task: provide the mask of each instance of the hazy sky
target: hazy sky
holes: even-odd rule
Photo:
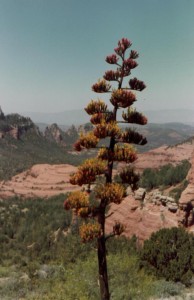
[[[0,0],[0,105],[5,113],[33,111],[48,112],[57,112],[77,108],[83,108],[92,99],[98,98],[100,95],[91,92],[91,85],[104,75],[105,70],[112,68],[104,60],[107,54],[111,54],[119,39],[123,37],[129,38],[133,43],[131,49],[137,50],[141,56],[138,60],[139,66],[132,72],[132,77],[136,76],[145,82],[148,88],[139,94],[139,101],[136,106],[142,110],[174,108],[185,108],[194,109],[194,0],[72,0]]]

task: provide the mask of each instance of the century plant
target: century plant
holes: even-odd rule
[[[141,92],[146,87],[143,81],[138,80],[136,77],[129,80],[127,86],[124,86],[124,80],[131,74],[131,70],[138,66],[136,60],[139,56],[137,52],[132,50],[127,54],[128,50],[132,44],[130,40],[123,38],[118,42],[118,46],[114,50],[115,53],[106,57],[106,63],[116,66],[116,70],[107,70],[102,78],[92,85],[92,90],[97,93],[110,93],[111,110],[103,100],[91,100],[84,110],[91,116],[90,121],[93,125],[93,130],[89,132],[81,133],[79,140],[74,145],[76,150],[80,151],[84,149],[99,148],[97,158],[87,159],[70,178],[70,184],[82,186],[82,190],[70,193],[64,203],[65,209],[70,209],[83,220],[80,227],[80,236],[83,242],[87,242],[96,239],[97,241],[99,276],[99,280],[101,300],[109,300],[110,296],[108,280],[106,252],[106,241],[110,236],[121,235],[124,230],[124,226],[118,222],[112,227],[112,233],[106,234],[105,229],[105,222],[107,215],[108,206],[112,203],[120,204],[125,195],[125,183],[129,184],[133,190],[137,189],[139,177],[135,172],[132,166],[133,162],[137,159],[137,153],[132,144],[143,145],[147,143],[146,139],[132,127],[122,129],[118,123],[145,125],[148,119],[141,113],[137,111],[132,106],[137,99],[135,91]],[[114,181],[113,176],[113,168],[115,162],[125,162],[125,167],[120,173],[120,179],[119,183]],[[122,116],[123,120],[117,120],[117,113],[119,109],[123,109]],[[99,146],[100,139],[105,139],[104,143],[109,146]],[[101,180],[96,181],[100,176]],[[113,86],[110,82],[114,82]]]

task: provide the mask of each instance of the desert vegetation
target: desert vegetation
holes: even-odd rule
[[[159,169],[156,170],[149,168],[144,169],[142,176],[141,175],[140,185],[145,188],[149,190],[154,189],[152,188],[165,187],[172,186],[180,183],[184,181],[183,187],[185,188],[186,186],[186,182],[185,180],[191,165],[186,159],[179,164],[175,166],[171,165],[173,164],[168,164],[163,166]]]
[[[140,258],[141,264],[145,266],[149,270],[158,277],[166,278],[167,280],[171,280],[175,282],[181,282],[186,285],[190,285],[194,270],[193,252],[194,250],[194,239],[193,235],[188,233],[182,228],[172,228],[170,229],[162,229],[155,233],[153,233],[149,240],[145,241],[143,248],[141,251]]]
[[[40,136],[37,136],[37,134],[29,131],[26,135],[19,140],[16,140],[10,137],[4,139],[0,139],[0,179],[3,180],[9,179],[13,176],[31,167],[35,164],[42,163],[48,163],[52,164],[65,163],[76,164],[80,161],[80,157],[75,157],[71,154],[67,153],[67,151],[55,143],[47,141]]]
[[[75,224],[71,232],[66,234],[71,223],[71,212],[61,210],[66,195],[62,195],[45,200],[39,199],[29,199],[25,200],[14,198],[0,202],[0,250],[1,254],[0,269],[0,298],[6,300],[17,299],[36,300],[34,299],[55,300],[63,299],[72,300],[76,299],[93,300],[99,299],[99,293],[96,249],[94,241],[90,243],[82,243],[79,234],[79,224]],[[162,232],[155,235],[146,243],[144,249],[138,249],[135,236],[131,240],[121,237],[107,240],[107,259],[109,266],[110,289],[111,299],[120,300],[127,299],[153,299],[159,297],[166,297],[174,295],[182,295],[185,291],[184,285],[173,281],[179,281],[179,269],[186,260],[190,263],[193,258],[193,238],[182,229],[173,229],[167,231],[163,238]],[[174,279],[169,277],[173,263],[166,265],[165,273],[157,272],[150,262],[151,258],[161,264],[168,254],[167,250],[171,245],[169,241],[169,235],[171,243],[174,243],[174,252],[170,250],[173,255],[183,255],[183,259],[173,266]],[[180,234],[180,244],[176,238]],[[157,249],[161,249],[159,253],[156,258]],[[155,244],[158,239],[158,246]]]

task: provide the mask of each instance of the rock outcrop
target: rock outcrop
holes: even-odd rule
[[[124,235],[130,238],[134,235],[136,235],[140,244],[146,239],[149,238],[152,233],[162,228],[174,227],[179,225],[179,215],[177,212],[176,214],[169,211],[168,208],[162,205],[157,205],[153,203],[147,203],[146,205],[142,205],[142,204],[139,200],[135,200],[132,196],[129,196],[124,199],[120,205],[112,204],[110,208],[109,213],[110,217],[107,218],[106,223],[106,229],[107,233],[111,233],[115,222],[121,222],[125,227]]]
[[[75,142],[78,138],[79,134],[78,135],[78,130],[72,125],[67,131],[63,131],[55,122],[54,124],[47,126],[43,134],[45,138],[51,142],[54,142],[58,144],[63,147],[68,147],[70,148]]]
[[[18,114],[10,114],[5,116],[0,107],[0,139],[2,139],[8,136],[13,138],[17,140],[24,134],[29,131],[33,131],[34,132],[38,135],[40,135],[40,132],[38,128],[32,121],[30,118],[28,118],[21,116]]]
[[[5,116],[0,106],[0,139],[6,138],[7,137],[11,137],[17,140],[22,139],[23,136],[28,132],[32,132],[34,133],[43,139],[45,139],[49,141],[57,144],[64,147],[68,146],[69,148],[74,143],[78,137],[79,136],[78,131],[73,125],[66,131],[64,131],[55,123],[46,127],[44,132],[42,134],[40,131],[38,127],[34,124],[30,118],[21,116],[22,115],[16,114],[12,114],[6,115]]]
[[[54,141],[55,142],[64,146],[65,146],[65,140],[64,142],[63,131],[58,127],[59,126],[55,123],[51,125],[46,127],[44,134],[45,138],[52,142]]]
[[[179,205],[182,210],[183,212],[184,210],[185,217],[184,221],[184,225],[188,227],[192,226],[192,228],[191,228],[194,232],[194,151],[193,154],[191,162],[191,168],[187,176],[188,184],[185,190],[183,191],[179,200]]]
[[[152,203],[156,205],[162,205],[168,209],[170,211],[174,213],[176,213],[179,207],[179,206],[175,199],[171,197],[164,195],[158,190],[155,190],[151,192],[146,194],[145,199],[145,203],[146,201]]]
[[[144,189],[137,190],[133,196],[129,188],[128,191],[128,195],[120,205],[112,204],[109,213],[110,217],[107,219],[106,226],[106,230],[110,233],[115,222],[119,221],[119,222],[123,223],[126,229],[124,233],[127,237],[131,237],[135,234],[138,238],[140,243],[151,235],[151,233],[165,227],[184,226],[189,232],[194,232],[194,144],[192,139],[191,143],[184,144],[184,150],[182,145],[179,145],[177,149],[168,148],[164,148],[164,154],[162,151],[157,149],[148,153],[143,154],[138,163],[140,165],[140,161],[144,162],[144,167],[158,167],[167,163],[172,163],[176,164],[183,159],[189,159],[191,163],[191,168],[187,177],[188,185],[182,193],[178,203],[173,198],[163,194],[158,190],[154,190],[148,193],[146,193]]]
[[[186,227],[188,231],[193,231],[194,225],[194,219],[188,214],[188,210],[184,209],[173,198],[162,194],[159,190],[155,190],[151,192],[147,193],[144,189],[139,189],[133,194],[128,190],[129,195],[119,205],[111,204],[109,212],[108,211],[109,216],[106,222],[106,229],[107,233],[111,233],[113,227],[116,222],[121,222],[125,228],[124,235],[130,238],[135,234],[138,238],[139,242],[142,243],[145,239],[149,238],[152,233],[162,228],[166,228],[182,226]]]

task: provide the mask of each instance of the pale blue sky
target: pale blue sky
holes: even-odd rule
[[[111,54],[119,39],[123,37],[129,38],[133,43],[131,48],[140,52],[139,65],[132,74],[147,83],[147,89],[139,94],[139,101],[136,106],[142,110],[174,108],[185,108],[194,109],[194,0],[84,0],[0,0],[0,104],[5,113],[33,111],[48,112],[57,112],[72,109],[85,107],[91,98],[97,98],[101,96],[91,92],[91,85],[104,75],[105,70],[112,68],[104,60],[107,54]]]

